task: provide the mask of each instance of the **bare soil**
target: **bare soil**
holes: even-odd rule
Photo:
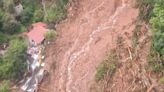
[[[141,82],[136,79],[142,78],[145,80],[148,78],[143,75],[147,73],[143,71],[140,73],[138,73],[139,69],[143,68],[142,63],[137,64],[137,62],[131,63],[128,62],[137,61],[135,58],[131,57],[130,54],[133,51],[131,43],[131,39],[137,18],[138,14],[138,9],[135,8],[135,0],[77,0],[77,1],[73,0],[67,5],[68,11],[68,18],[57,25],[58,36],[56,40],[52,41],[47,47],[46,70],[50,73],[48,73],[40,86],[40,92],[103,92],[102,87],[98,86],[98,84],[94,82],[95,80],[96,67],[100,64],[110,49],[117,48],[121,55],[120,67],[117,70],[113,77],[111,84],[106,86],[105,92],[134,92],[132,91],[140,92],[146,92],[144,91],[137,91],[137,87],[142,88],[140,85],[146,82]],[[139,55],[145,60],[146,58],[147,52],[149,45],[145,48],[142,49],[146,51]],[[119,37],[121,37],[122,41],[121,47],[119,47],[117,42]],[[138,87],[134,85],[134,82],[138,83]],[[146,87],[152,86],[149,83]]]

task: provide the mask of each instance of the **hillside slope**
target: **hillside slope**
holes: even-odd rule
[[[128,51],[127,49],[132,47],[131,44],[131,39],[137,18],[138,14],[138,9],[134,8],[135,4],[134,0],[81,0],[69,3],[68,12],[68,18],[57,25],[58,36],[56,40],[50,44],[47,48],[47,60],[46,58],[47,65],[47,69],[49,73],[42,83],[41,87],[41,92],[46,90],[48,92],[89,92],[93,91],[94,92],[98,92],[91,89],[97,89],[93,87],[95,78],[96,68],[101,62],[109,51],[114,48],[117,48],[117,41],[120,36],[123,41],[123,46],[126,50],[122,50],[122,52]],[[121,70],[126,70],[125,64],[123,64],[129,56],[129,53],[123,53],[121,62],[122,66],[121,65],[116,73],[115,72],[114,78],[115,82],[113,88],[108,90],[114,90],[110,92],[127,92],[128,88],[131,84],[123,85],[129,81],[123,78],[127,76],[136,76],[129,73]],[[139,68],[133,68],[128,71],[134,71]],[[121,74],[118,74],[120,70]]]

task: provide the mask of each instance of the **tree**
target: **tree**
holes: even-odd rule
[[[0,64],[0,78],[3,79],[18,79],[22,77],[22,75],[24,72],[26,68],[26,57],[25,59],[26,46],[25,42],[22,40],[24,39],[18,38],[11,40],[9,44],[9,47],[8,47],[6,52],[4,56],[3,55],[3,60]]]
[[[159,51],[159,53],[163,58],[164,54],[164,9],[163,0],[157,0],[154,7],[153,11],[153,15],[150,20],[150,24],[152,25],[153,41],[153,43],[152,41],[153,46],[158,53]]]

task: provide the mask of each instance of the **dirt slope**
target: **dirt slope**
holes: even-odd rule
[[[127,36],[127,34],[131,36],[133,31],[135,27],[134,23],[138,15],[138,10],[134,8],[134,0],[78,0],[78,1],[71,3],[68,9],[69,17],[57,26],[58,36],[56,41],[51,43],[47,48],[47,60],[46,58],[47,66],[47,70],[50,72],[49,77],[46,78],[40,88],[41,88],[43,92],[90,92],[90,88],[94,80],[94,76],[96,71],[96,67],[98,66],[109,50],[116,47],[116,43],[117,37],[121,35],[126,41],[125,47],[131,46],[131,40]],[[116,90],[112,92],[120,92]]]

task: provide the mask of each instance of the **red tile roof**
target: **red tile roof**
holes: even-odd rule
[[[28,38],[30,38],[30,39],[35,41],[37,43],[35,44],[40,44],[44,39],[44,33],[48,31],[48,29],[46,29],[47,24],[46,26],[46,24],[42,22],[40,22],[32,24],[33,28],[27,33]]]

